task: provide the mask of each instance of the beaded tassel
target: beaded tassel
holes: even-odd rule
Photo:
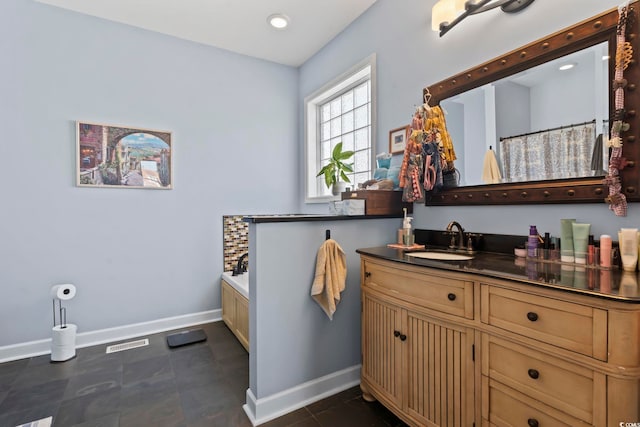
[[[614,86],[614,103],[615,109],[614,122],[611,128],[609,143],[611,150],[607,176],[603,182],[609,189],[609,194],[605,201],[609,204],[609,208],[618,216],[626,216],[627,212],[627,201],[625,195],[621,192],[622,186],[619,177],[619,171],[622,165],[626,163],[622,157],[622,140],[620,136],[621,131],[625,127],[623,122],[624,116],[624,71],[628,66],[633,53],[632,45],[626,41],[626,31],[628,16],[628,6],[621,6],[619,9],[619,16],[616,40],[616,52]]]

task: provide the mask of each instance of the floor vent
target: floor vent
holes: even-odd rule
[[[149,345],[149,339],[142,339],[140,340],[132,341],[113,345],[106,347],[106,353],[108,354],[132,349]]]

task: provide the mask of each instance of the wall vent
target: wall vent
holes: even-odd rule
[[[142,339],[140,340],[132,341],[113,345],[106,347],[106,354],[113,353],[145,346],[149,345],[149,339]]]

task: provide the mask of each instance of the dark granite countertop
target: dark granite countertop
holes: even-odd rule
[[[257,223],[290,222],[319,221],[335,221],[344,220],[367,219],[390,218],[402,218],[403,214],[375,215],[339,215],[319,214],[315,215],[311,214],[269,214],[265,215],[248,215],[243,218],[244,222]]]
[[[417,258],[408,256],[404,250],[385,247],[357,248],[359,254],[365,255],[414,266],[421,266],[463,273],[475,274],[492,278],[513,280],[521,283],[613,300],[631,303],[640,303],[639,277],[637,272],[630,273],[615,269],[607,270],[603,269],[582,267],[571,264],[553,263],[514,257],[516,256],[501,253],[479,252],[471,260],[459,261],[443,261]]]

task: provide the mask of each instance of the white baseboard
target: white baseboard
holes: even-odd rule
[[[257,399],[249,388],[246,393],[247,402],[243,407],[253,426],[257,426],[315,402],[357,385],[360,383],[361,364],[306,382],[294,387],[263,398]]]
[[[173,330],[221,320],[221,309],[207,311],[166,318],[145,322],[86,332],[76,334],[76,348],[80,348],[123,340],[131,338]],[[0,347],[0,363],[42,355],[50,353],[51,338]]]

